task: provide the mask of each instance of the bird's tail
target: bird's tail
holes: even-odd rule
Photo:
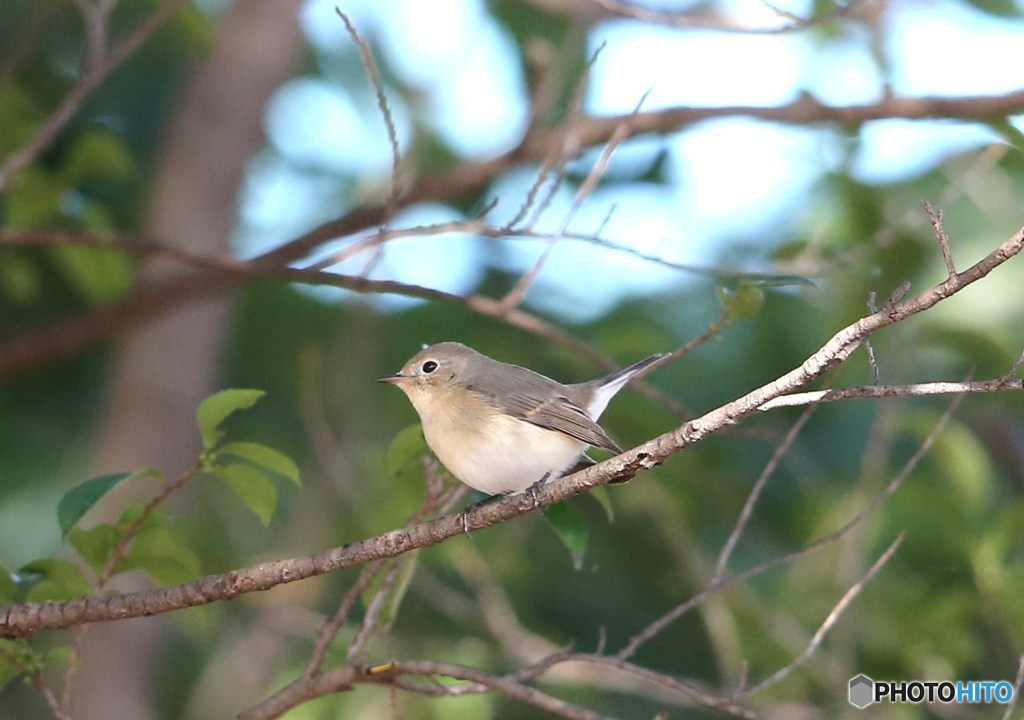
[[[637,376],[671,355],[671,353],[658,353],[635,363],[594,382],[596,387],[592,401],[587,409],[590,417],[596,420],[604,410],[614,395],[618,393],[624,385]]]

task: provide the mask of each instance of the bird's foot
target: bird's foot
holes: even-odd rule
[[[462,510],[460,514],[462,519],[463,529],[464,533],[468,536],[470,535],[470,530],[468,526],[468,514],[472,511],[496,500],[504,496],[502,495],[490,495],[472,503]]]
[[[551,475],[550,471],[544,474],[541,478],[529,486],[524,492],[530,495],[532,502],[533,509],[538,508],[537,492],[548,480]]]

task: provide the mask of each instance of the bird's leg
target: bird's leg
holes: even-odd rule
[[[524,492],[530,495],[534,509],[538,508],[537,493],[538,489],[542,487],[547,482],[551,475],[551,471],[548,471],[538,480],[529,486]]]
[[[503,497],[509,496],[505,494],[497,494],[488,496],[469,505],[460,512],[462,519],[464,532],[468,535],[470,534],[468,526],[468,513],[476,509]],[[538,508],[537,491],[551,478],[551,472],[548,471],[538,480],[521,492],[529,495],[532,501],[533,509]]]
[[[476,509],[503,497],[505,495],[497,494],[495,495],[490,495],[472,503],[462,510],[460,514],[462,519],[464,533],[468,536],[470,535],[470,531],[468,527],[468,513]]]

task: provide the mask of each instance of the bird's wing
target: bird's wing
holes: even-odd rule
[[[511,414],[539,427],[560,432],[593,446],[618,454],[623,451],[607,435],[600,426],[589,417],[583,409],[562,394],[542,403],[523,395],[512,395],[504,398],[507,411]]]

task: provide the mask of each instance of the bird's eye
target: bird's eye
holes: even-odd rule
[[[438,368],[438,363],[432,360],[429,360],[422,365],[422,371],[428,375]]]

